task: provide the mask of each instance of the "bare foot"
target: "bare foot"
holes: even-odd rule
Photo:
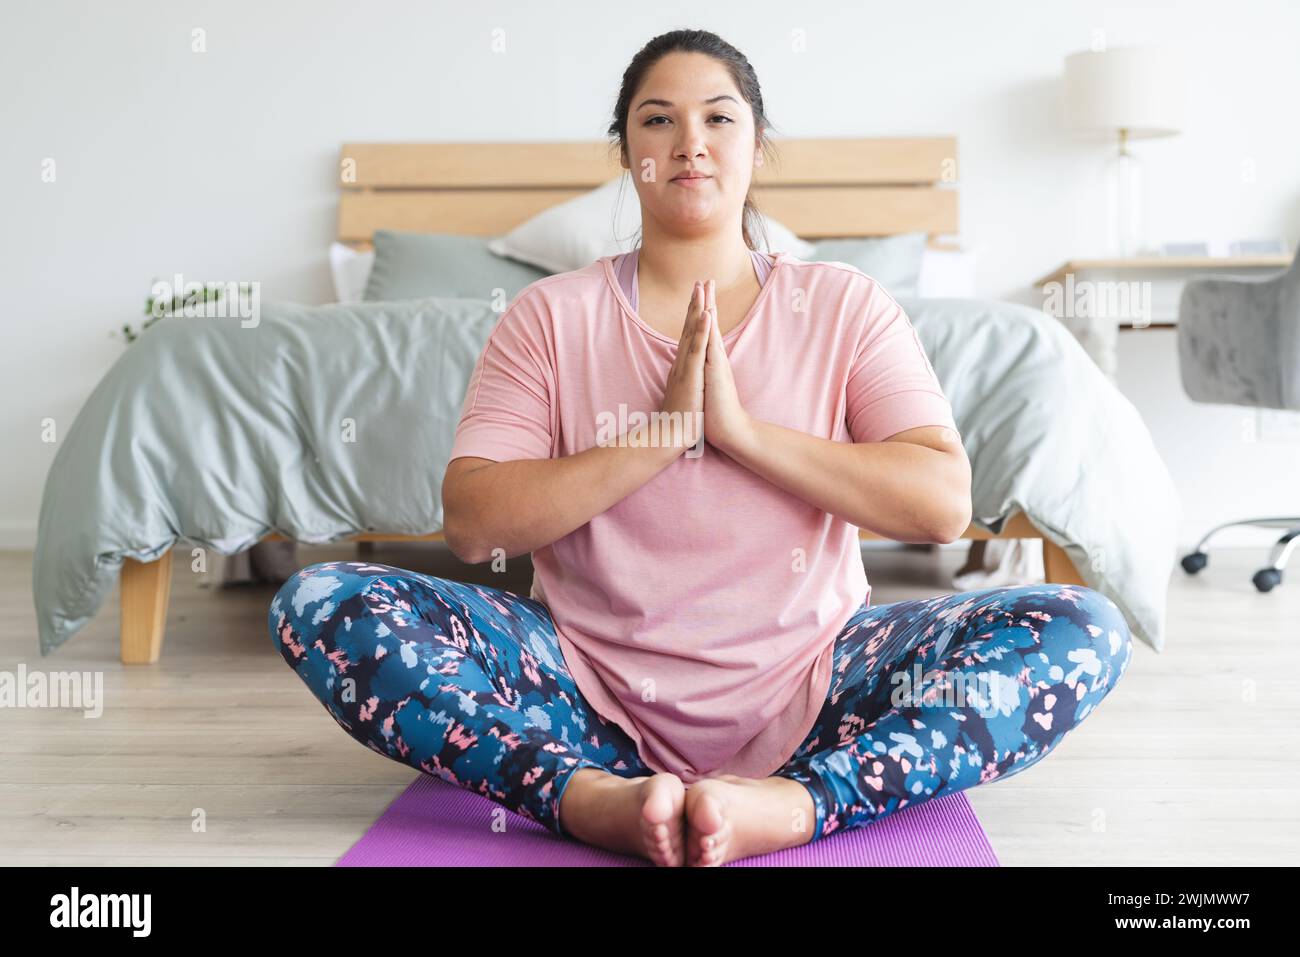
[[[559,814],[563,830],[584,843],[647,858],[658,866],[683,866],[685,839],[685,786],[677,774],[663,773],[627,779],[592,767],[584,767],[573,774],[562,795]]]
[[[799,782],[777,776],[755,779],[723,774],[698,780],[687,788],[685,801],[687,866],[720,866],[734,860],[801,845],[810,842],[815,819],[815,809],[810,792]]]

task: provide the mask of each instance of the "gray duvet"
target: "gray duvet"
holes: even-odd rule
[[[42,656],[61,645],[94,615],[118,577],[125,556],[151,562],[181,540],[233,555],[275,530],[307,543],[328,543],[363,531],[419,535],[441,530],[440,487],[470,372],[498,316],[487,300],[429,298],[316,306],[265,302],[255,327],[236,319],[167,319],[152,326],[103,377],[62,441],[45,483],[34,565],[34,593]],[[1180,515],[1176,489],[1135,408],[1111,384],[1062,325],[1032,308],[987,300],[900,298],[949,397],[973,467],[974,520],[994,532],[1018,509],[1068,552],[1087,583],[1113,598],[1136,635],[1160,650],[1164,643],[1165,601]]]

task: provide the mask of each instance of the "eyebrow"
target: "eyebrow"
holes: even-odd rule
[[[656,105],[671,108],[674,104],[664,99],[650,98],[641,102],[636,108],[638,110],[648,105]],[[722,94],[703,101],[702,104],[706,105],[714,103],[720,100],[727,99],[731,100],[739,105],[739,101],[727,94]]]

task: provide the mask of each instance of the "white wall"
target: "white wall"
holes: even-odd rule
[[[57,0],[0,7],[0,264],[8,297],[0,359],[5,400],[0,407],[0,545],[31,547],[42,484],[55,447],[40,441],[40,422],[50,416],[64,432],[96,382],[125,346],[108,333],[138,315],[155,276],[261,281],[263,298],[323,302],[331,297],[325,251],[335,229],[337,145],[346,140],[600,139],[629,57],[654,34],[681,27],[713,29],[745,52],[759,73],[770,117],[787,137],[952,134],[960,139],[962,240],[980,254],[978,294],[1040,304],[1029,284],[1065,259],[1093,251],[1100,211],[1091,187],[1107,149],[1061,131],[1060,80],[1064,55],[1087,48],[1101,29],[1109,46],[1157,42],[1182,47],[1192,65],[1186,131],[1179,137],[1137,144],[1148,163],[1153,238],[1285,235],[1294,243],[1300,228],[1300,124],[1294,123],[1300,5],[1286,1],[1163,3],[1133,8],[1089,2],[810,3],[710,2],[698,16],[698,4],[516,3],[197,2]],[[1149,331],[1121,338],[1121,386],[1137,401],[1186,496],[1188,541],[1209,523],[1238,512],[1297,511],[1294,450],[1276,446],[1255,449],[1249,490],[1240,485],[1237,429],[1200,426],[1230,420],[1187,402],[1178,389],[1171,334]],[[190,52],[194,28],[206,31],[206,53]],[[56,182],[40,181],[45,158],[56,160]],[[806,35],[806,53],[791,49],[794,30]],[[1291,465],[1291,475],[1268,475],[1269,463]],[[492,52],[496,30],[504,31],[505,51]],[[1207,458],[1224,461],[1219,472],[1206,471]]]

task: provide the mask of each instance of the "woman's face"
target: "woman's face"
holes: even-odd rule
[[[644,214],[669,228],[710,224],[723,229],[739,221],[751,182],[756,158],[756,142],[752,111],[735,86],[725,66],[706,54],[677,52],[664,56],[651,68],[630,103],[626,135],[629,167]],[[686,183],[672,179],[690,168],[707,177]]]

